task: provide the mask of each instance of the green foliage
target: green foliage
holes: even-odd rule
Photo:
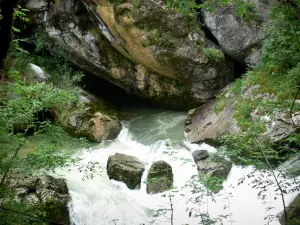
[[[185,16],[191,21],[193,21],[195,18],[195,9],[200,9],[201,7],[201,5],[197,4],[195,1],[191,0],[167,0],[166,3],[167,7],[170,9],[174,9],[179,13]]]
[[[195,22],[196,14],[195,15],[195,10],[199,9],[208,10],[214,13],[216,12],[216,8],[219,7],[225,8],[234,6],[235,14],[236,16],[241,18],[245,20],[246,22],[251,23],[255,23],[259,21],[260,20],[258,16],[256,15],[255,10],[255,5],[241,0],[213,0],[203,1],[203,3],[199,4],[192,0],[167,0],[166,3],[168,8],[173,9],[174,9],[179,13],[185,16],[189,19],[189,21]]]
[[[235,16],[241,18],[245,21],[249,23],[255,23],[259,21],[259,17],[256,15],[255,10],[255,5],[245,1],[241,0],[207,0],[209,1],[204,1],[201,5],[200,9],[201,8],[205,10],[209,10],[210,12],[215,13],[217,7],[225,8],[228,7],[234,7]]]
[[[300,29],[298,20],[293,9],[288,9],[283,6],[279,6],[272,14],[270,22],[265,28],[268,37],[263,44],[261,60],[260,64],[249,72],[232,86],[229,92],[233,94],[236,103],[234,109],[234,117],[242,131],[238,134],[226,135],[222,137],[221,141],[225,147],[223,152],[233,160],[236,164],[251,165],[255,165],[260,168],[266,167],[266,163],[261,150],[263,150],[268,160],[274,164],[284,160],[296,151],[295,149],[299,147],[299,135],[294,135],[279,143],[275,144],[264,134],[266,131],[266,122],[263,122],[260,118],[265,115],[272,119],[276,113],[280,112],[285,113],[287,118],[289,118],[289,111],[295,97],[299,98],[300,96],[295,96],[300,84],[300,43],[299,39]],[[243,87],[255,87],[249,91],[246,98],[242,92]],[[300,103],[294,103],[293,112],[300,111]],[[254,111],[259,116],[255,120],[250,114]],[[218,98],[225,100],[224,95]]]
[[[147,40],[142,43],[142,45],[146,47],[150,45],[156,45],[158,46],[170,48],[174,46],[173,45],[170,41],[168,37],[164,36],[164,32],[162,30],[158,29],[151,29],[148,31]]]
[[[209,192],[216,193],[220,191],[223,187],[224,178],[220,178],[215,176],[204,176],[203,179],[200,180],[201,182],[206,188]]]
[[[224,53],[219,49],[215,48],[203,48],[202,51],[205,56],[209,59],[213,61],[220,62],[220,61],[224,61],[225,59]]]
[[[21,38],[17,38],[21,31],[21,29],[15,26],[16,22],[24,23],[28,23],[29,21],[29,15],[28,17],[29,10],[25,8],[21,7],[21,5],[17,5],[17,6],[14,10],[13,16],[12,35],[12,41],[10,45],[10,49],[12,49],[15,51],[23,52],[24,53],[29,54],[28,51],[25,50],[20,46],[22,42],[26,42],[26,39]]]

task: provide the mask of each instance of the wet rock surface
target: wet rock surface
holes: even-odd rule
[[[169,164],[164,161],[161,160],[154,163],[152,165],[149,171],[147,178],[147,193],[150,194],[155,194],[163,192],[171,188],[173,183],[173,175],[172,168]]]
[[[110,179],[123,182],[127,185],[128,188],[133,189],[140,186],[141,182],[142,175],[145,169],[145,166],[135,157],[128,155],[117,153],[116,154],[109,157],[107,163],[107,173]]]

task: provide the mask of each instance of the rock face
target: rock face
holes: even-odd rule
[[[206,26],[217,40],[222,49],[229,55],[239,61],[243,63],[248,63],[255,64],[258,59],[257,55],[260,48],[261,43],[265,36],[262,31],[262,23],[268,21],[268,16],[271,11],[278,3],[274,0],[265,1],[263,0],[251,0],[247,2],[254,6],[254,12],[257,17],[258,22],[254,23],[246,20],[237,16],[234,6],[223,7],[217,6],[216,8],[216,12],[213,13],[208,10],[203,11],[203,16]]]
[[[107,167],[107,173],[109,177],[109,179],[111,179],[123,182],[127,185],[128,188],[133,189],[137,187],[138,186],[140,186],[141,182],[142,175],[145,169],[144,165],[136,158],[135,157],[123,154],[116,153],[115,155],[111,156],[108,158]]]
[[[103,100],[101,100],[90,94],[86,92],[82,91],[82,93],[78,100],[77,104],[70,106],[69,109],[60,109],[56,111],[56,115],[58,119],[69,131],[77,136],[85,137],[92,141],[97,141],[109,140],[113,139],[117,137],[121,130],[121,124],[117,117],[116,118],[116,113],[113,109],[107,108]],[[65,115],[67,110],[69,112]]]
[[[214,100],[196,109],[189,111],[189,115],[185,123],[185,135],[187,140],[191,142],[207,142],[212,140],[217,141],[223,134],[231,134],[241,131],[234,116],[235,112],[236,102],[234,94],[226,89],[222,94],[225,98],[221,100]],[[293,124],[300,124],[300,112],[296,112],[292,114],[292,121],[287,112],[276,112],[271,116],[260,113],[258,109],[254,109],[250,114],[251,120],[254,121],[259,120],[264,123],[266,127],[266,132],[263,134],[269,136],[272,142],[277,142],[286,138],[297,130]],[[255,100],[259,99],[272,101],[275,97],[274,95],[267,93],[258,93],[259,85],[255,85],[253,86],[246,86],[242,87],[241,96],[243,100]]]
[[[62,48],[67,50],[68,59],[83,69],[103,78],[137,95],[150,100],[155,103],[180,108],[187,108],[204,103],[213,98],[216,92],[230,82],[233,78],[233,63],[229,60],[219,61],[208,56],[203,49],[208,46],[201,32],[196,31],[187,21],[184,17],[171,10],[166,10],[164,1],[137,1],[128,1],[124,3],[117,1],[85,1],[65,0],[57,1],[53,5],[50,1],[48,9],[44,12],[34,13],[33,17],[36,23],[43,24],[47,32]]]
[[[147,178],[147,193],[150,194],[154,194],[163,192],[171,188],[173,183],[173,177],[172,168],[169,164],[164,161],[158,161],[154,163],[153,163],[149,171]]]
[[[213,100],[207,103],[200,107],[194,110],[189,111],[188,117],[185,123],[185,131],[186,139],[191,142],[209,141],[210,139],[214,140],[219,138],[222,135],[228,133],[233,133],[239,131],[237,123],[233,117],[233,102],[231,102],[219,113],[216,112],[216,104],[217,100]]]
[[[279,221],[281,225],[296,225],[300,224],[300,195],[298,195],[289,205],[287,208],[287,215],[288,221],[286,224],[284,213],[282,212],[278,215],[276,216],[279,217]]]
[[[70,224],[69,212],[67,205],[70,200],[66,183],[64,179],[57,179],[47,175],[40,176],[13,177],[7,178],[7,183],[10,188],[14,190],[16,194],[15,199],[16,201],[25,203],[33,207],[38,206],[38,213],[44,216],[44,218],[52,220],[61,223],[66,224]]]

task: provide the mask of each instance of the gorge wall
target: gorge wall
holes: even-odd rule
[[[217,10],[214,15],[207,11],[202,12],[206,28],[211,31],[218,43],[214,43],[206,37],[200,23],[190,22],[187,17],[179,13],[174,9],[167,7],[166,2],[161,0],[145,1],[73,0],[52,1],[44,0],[37,2],[33,0],[28,0],[26,6],[32,11],[32,22],[43,26],[46,31],[60,46],[68,51],[67,59],[83,70],[109,81],[131,93],[149,100],[156,104],[183,109],[189,109],[200,105],[215,97],[219,90],[234,80],[234,65],[236,60],[245,65],[249,57],[248,53],[253,46],[258,46],[263,38],[258,25],[251,25],[236,16],[230,7],[223,11]],[[264,7],[270,7],[265,2]],[[224,18],[224,23],[218,19]]]

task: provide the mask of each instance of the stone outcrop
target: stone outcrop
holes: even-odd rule
[[[15,201],[28,205],[28,207],[32,207],[33,212],[37,211],[38,215],[44,218],[68,225],[70,222],[68,207],[67,205],[70,200],[70,197],[68,193],[68,188],[64,179],[56,178],[46,175],[36,176],[31,175],[23,177],[16,176],[7,178],[6,183],[15,193]],[[4,206],[6,203],[6,201],[13,201],[10,199],[3,199]]]
[[[80,95],[76,104],[69,106],[69,109],[58,109],[55,114],[63,126],[67,128],[71,133],[81,137],[85,137],[92,141],[97,141],[110,140],[116,138],[120,132],[122,127],[120,122],[116,115],[116,111],[106,105],[105,101],[98,98],[86,92],[82,91]]]
[[[110,179],[123,182],[127,185],[128,188],[133,189],[140,186],[141,182],[142,175],[145,169],[145,167],[137,158],[128,155],[117,153],[116,154],[109,157],[107,163],[107,173]]]
[[[158,104],[180,108],[189,108],[206,102],[214,97],[215,93],[233,79],[233,65],[230,60],[220,61],[213,59],[205,54],[203,50],[207,45],[202,33],[188,23],[185,17],[171,10],[167,10],[163,1],[140,1],[138,6],[134,0],[123,3],[116,1],[85,1],[65,0],[57,1],[54,5],[50,2],[47,11],[33,13],[33,21],[44,25],[47,32],[62,48],[66,49],[68,53],[65,57],[84,70],[108,80],[124,89]]]
[[[113,109],[114,107],[110,105],[104,100],[94,96],[93,95],[82,90],[80,90],[80,95],[78,98],[76,103],[70,105],[66,108],[56,108],[51,110],[54,112],[55,119],[62,125],[71,133],[77,136],[81,137],[85,137],[92,141],[97,141],[110,140],[116,138],[120,132],[122,127],[120,122],[117,116],[117,111]],[[25,78],[28,83],[49,82],[51,77],[52,76],[38,66],[30,63],[25,73]]]
[[[234,116],[235,112],[235,108],[237,103],[236,98],[232,92],[227,89],[222,94],[225,99],[219,100],[214,100],[195,109],[189,111],[189,115],[185,123],[185,136],[188,141],[193,142],[210,142],[211,140],[215,141],[225,134],[231,134],[241,131]],[[274,143],[283,140],[296,131],[297,129],[293,124],[293,122],[296,126],[300,124],[300,112],[296,112],[292,114],[292,119],[289,117],[288,112],[274,112],[274,115],[266,115],[260,112],[258,108],[251,111],[250,116],[252,121],[261,121],[266,127],[266,132],[262,134],[268,136]],[[267,93],[262,93],[257,90],[261,87],[258,84],[253,86],[246,86],[242,87],[241,96],[243,100],[255,100],[259,99],[272,101],[275,97],[274,95]]]
[[[233,117],[233,108],[234,104],[232,101],[219,113],[216,112],[216,106],[217,100],[213,100],[207,103],[196,109],[190,110],[187,119],[185,123],[185,131],[186,139],[191,142],[200,142],[202,141],[207,142],[218,139],[221,135],[231,133],[238,132],[239,130],[236,120]]]
[[[171,188],[173,183],[173,177],[172,168],[169,164],[164,161],[161,160],[154,163],[152,165],[148,173],[147,178],[147,193],[150,194],[155,194],[163,192]]]
[[[248,3],[253,5],[254,9],[254,16],[250,19],[253,21],[248,21],[238,16],[234,6],[223,7],[217,6],[215,12],[212,12],[208,10],[204,10],[202,13],[204,21],[206,26],[217,40],[222,49],[230,56],[243,63],[256,64],[258,61],[261,44],[265,36],[262,30],[263,23],[268,21],[268,15],[278,2],[274,0],[265,1],[263,0],[249,0]],[[251,13],[250,8],[248,13]],[[255,22],[255,17],[257,17]]]

